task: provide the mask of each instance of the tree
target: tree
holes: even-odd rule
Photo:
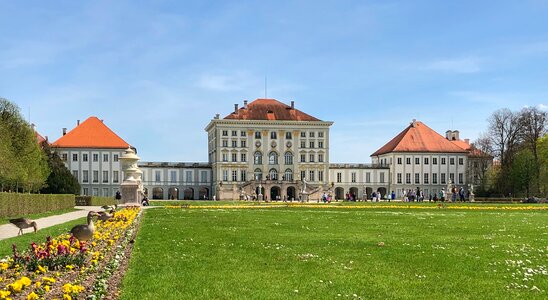
[[[480,190],[485,191],[489,189],[487,177],[488,175],[488,170],[492,167],[493,163],[493,149],[492,140],[487,136],[483,135],[474,142],[471,146],[471,150],[469,156],[469,160],[471,164],[471,170],[469,170],[470,174],[473,174],[472,182],[477,185]]]
[[[530,193],[532,188],[535,184],[536,171],[535,170],[536,168],[534,156],[531,150],[525,147],[518,151],[513,159],[513,163],[509,172],[509,176],[510,182],[513,186],[513,190],[516,196],[525,191],[528,198],[531,194]]]
[[[544,136],[538,139],[537,144],[537,152],[539,160],[539,181],[540,191],[545,197],[548,196],[548,134],[545,134]]]
[[[42,148],[45,154],[48,158],[48,164],[51,171],[46,181],[46,185],[41,191],[42,193],[59,194],[80,194],[80,186],[77,179],[72,175],[56,152],[51,150],[48,143],[45,140],[42,144]]]
[[[519,116],[520,126],[521,132],[520,137],[523,142],[525,147],[531,151],[534,159],[534,174],[533,174],[535,181],[534,192],[537,193],[540,191],[540,163],[538,153],[538,141],[546,132],[548,112],[542,111],[535,107],[526,107],[520,111]]]

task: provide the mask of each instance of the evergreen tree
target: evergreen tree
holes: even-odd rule
[[[47,142],[42,142],[42,148],[44,152],[48,157],[48,164],[51,171],[48,177],[46,182],[46,186],[41,191],[42,193],[59,194],[80,194],[80,186],[77,179],[72,175],[56,152],[51,150]]]

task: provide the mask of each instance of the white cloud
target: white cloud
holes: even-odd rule
[[[449,59],[441,60],[437,60],[429,62],[425,64],[420,68],[423,70],[427,70],[447,72],[456,73],[476,73],[481,71],[479,60],[477,58],[469,57],[463,58]]]
[[[543,104],[539,104],[537,107],[538,109],[548,111],[548,105]]]

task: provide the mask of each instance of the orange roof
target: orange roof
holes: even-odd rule
[[[46,139],[36,131],[35,132],[35,136],[38,143],[39,144],[40,144],[45,141],[46,141]]]
[[[96,117],[92,116],[83,122],[53,143],[51,147],[66,148],[119,148],[124,149],[129,147],[129,144],[117,135],[100,120]]]
[[[471,146],[470,144],[465,142],[466,141],[458,140],[450,140],[450,142],[464,150],[468,150],[467,151],[471,150]]]
[[[423,123],[419,121],[416,121],[411,123],[408,127],[386,144],[370,156],[376,156],[387,153],[394,152],[426,152],[447,153],[445,152],[454,153],[466,153],[467,151],[453,143],[427,126]]]
[[[250,103],[245,107],[240,108],[237,112],[233,112],[225,117],[224,119],[249,120],[281,120],[304,121],[322,121],[290,106],[273,99],[257,99]]]

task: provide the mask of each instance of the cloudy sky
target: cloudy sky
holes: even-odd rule
[[[463,138],[476,139],[486,128],[488,115],[500,108],[520,109],[524,106],[548,107],[548,1],[188,1],[0,1],[0,96],[18,104],[24,116],[36,124],[39,132],[53,141],[60,137],[62,127],[74,128],[76,120],[96,116],[137,149],[143,161],[207,161],[207,138],[204,128],[215,114],[228,115],[233,109],[233,104],[264,97],[265,76],[268,81],[267,96],[288,103],[294,99],[297,108],[320,119],[335,122],[331,129],[331,162],[370,162],[369,155],[402,130],[415,118],[441,133],[449,129],[459,129]]]

